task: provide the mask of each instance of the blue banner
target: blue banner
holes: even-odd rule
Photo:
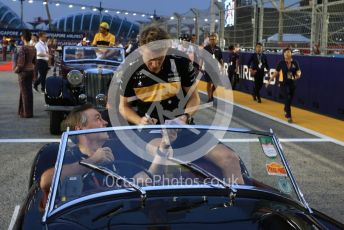
[[[308,110],[340,119],[344,120],[344,58],[329,57],[293,55],[293,59],[299,63],[302,73],[301,79],[296,81],[296,93],[292,105]],[[252,93],[254,78],[250,75],[248,66],[247,66],[251,53],[240,53],[240,81],[236,89],[248,93]],[[280,94],[277,81],[271,83],[269,88],[262,87],[261,96],[268,99],[276,101],[283,102],[283,98]],[[266,74],[264,82],[267,82],[268,75],[275,71],[276,66],[279,61],[282,60],[282,54],[267,54],[268,63],[270,68],[270,73]],[[228,63],[230,53],[224,51],[223,55],[224,61]]]
[[[61,40],[75,40],[79,41],[82,39],[83,35],[83,33],[65,32],[52,31],[44,30],[30,30],[32,34],[38,35],[37,34],[41,31],[47,33],[47,37],[49,38],[53,38]],[[20,37],[22,30],[16,29],[10,29],[0,28],[0,34],[1,38],[3,36],[19,39],[20,39]]]

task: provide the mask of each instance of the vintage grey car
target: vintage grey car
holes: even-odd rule
[[[102,47],[78,46],[63,46],[61,54],[57,65],[59,68],[59,77],[55,71],[54,75],[46,79],[46,90],[45,95],[46,109],[50,114],[50,134],[60,134],[60,124],[69,111],[78,106],[85,103],[90,103],[100,110],[105,110],[109,85],[116,70],[120,64],[124,62],[125,56],[125,52],[123,48]]]

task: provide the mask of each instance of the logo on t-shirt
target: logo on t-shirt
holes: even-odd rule
[[[176,77],[174,77],[168,78],[168,82],[180,82],[180,77],[178,76]]]

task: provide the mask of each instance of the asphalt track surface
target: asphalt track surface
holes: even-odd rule
[[[268,131],[272,129],[279,138],[290,140],[282,144],[290,166],[307,200],[312,207],[344,223],[344,211],[343,207],[344,195],[344,147],[321,139],[312,135],[235,106],[231,124],[231,127],[245,128]],[[8,72],[0,72],[0,168],[0,230],[7,229],[16,210],[24,198],[28,189],[28,178],[31,164],[36,153],[45,143],[30,141],[32,142],[19,143],[25,139],[46,139],[57,140],[59,136],[49,135],[49,115],[44,109],[44,100],[43,95],[34,92],[34,119],[20,119],[17,114],[19,92],[17,76]],[[197,124],[209,124],[209,117],[213,116],[214,108],[207,108],[198,112],[195,118]],[[203,102],[205,97],[201,95]]]

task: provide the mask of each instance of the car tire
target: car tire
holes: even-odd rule
[[[60,126],[62,121],[63,121],[64,117],[64,112],[60,111],[51,111],[50,114],[50,133],[54,135],[58,135],[61,134],[61,130]]]

